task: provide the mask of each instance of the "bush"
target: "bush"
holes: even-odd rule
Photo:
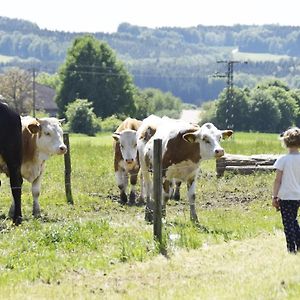
[[[101,126],[101,131],[108,132],[114,132],[118,127],[122,121],[122,120],[115,115],[113,115],[104,119],[100,122]]]
[[[68,124],[67,122],[67,127],[71,132],[78,133],[83,133],[88,135],[93,136],[100,130],[100,126],[97,122],[97,118],[93,110],[92,103],[85,99],[76,99],[73,103],[68,104],[66,113]]]

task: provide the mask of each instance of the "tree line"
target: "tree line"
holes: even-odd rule
[[[245,67],[237,67],[235,71],[237,79],[244,78],[235,82],[238,87],[248,86],[252,87],[259,81],[262,76],[278,77],[288,82],[291,87],[299,88],[300,84],[300,71],[299,66],[300,46],[299,27],[272,25],[255,26],[245,25],[223,26],[197,26],[188,28],[166,27],[154,29],[121,23],[116,33],[109,34],[100,32],[91,35],[100,41],[104,41],[115,51],[118,58],[124,62],[136,85],[141,88],[154,87],[165,92],[170,91],[185,102],[193,103],[199,106],[202,102],[216,98],[225,86],[225,81],[213,78],[212,74],[218,70],[217,60],[231,59],[231,50],[238,47],[240,51],[253,52],[263,52],[267,53],[294,56],[277,61],[252,61]],[[0,71],[10,66],[17,66],[24,69],[34,66],[42,72],[55,73],[66,58],[68,49],[76,37],[84,36],[84,33],[77,33],[43,30],[33,23],[26,21],[0,17],[0,54],[14,56],[12,60],[0,63]]]
[[[168,115],[172,117],[178,117],[183,107],[181,100],[169,92],[163,92],[154,88],[140,89],[134,84],[133,79],[123,62],[119,60],[114,52],[107,43],[101,42],[91,35],[85,35],[74,39],[72,46],[68,50],[67,56],[57,75],[42,74],[37,78],[38,82],[50,85],[57,90],[56,102],[59,108],[59,116],[68,118],[68,125],[71,131],[93,134],[102,127],[113,127],[120,120],[129,115],[138,119],[142,119],[153,113],[160,115]],[[248,131],[277,132],[285,130],[287,127],[300,124],[300,90],[290,88],[288,84],[278,79],[268,79],[257,83],[254,87],[225,89],[219,95],[215,101],[207,102],[202,106],[202,122],[208,121],[214,123],[219,127],[227,127],[242,131]],[[22,114],[30,111],[31,107],[30,98],[32,92],[31,79],[30,75],[27,71],[18,69],[9,69],[0,78],[0,92],[8,103],[17,111]],[[101,122],[108,118],[107,123]]]
[[[253,89],[245,88],[235,88],[232,90],[224,90],[215,101],[205,103],[202,108],[202,122],[210,121],[222,128],[232,128],[238,131],[280,132],[282,132],[291,126],[300,126],[300,89],[290,89],[288,85],[284,82],[279,80],[265,80],[258,84]]]

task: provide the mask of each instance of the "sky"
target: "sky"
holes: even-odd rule
[[[116,32],[120,23],[127,22],[133,25],[146,26],[151,28],[155,28],[164,26],[177,27],[188,27],[200,25],[227,25],[244,24],[253,25],[274,24],[285,25],[300,26],[300,0],[2,0],[0,8],[0,16],[27,20],[37,24],[42,29],[78,32]]]

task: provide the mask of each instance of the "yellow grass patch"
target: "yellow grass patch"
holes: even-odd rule
[[[282,232],[278,231],[273,234],[263,234],[256,238],[242,241],[233,241],[216,245],[207,246],[197,250],[188,251],[180,250],[174,253],[168,258],[160,256],[146,262],[120,265],[110,273],[100,272],[96,274],[91,274],[82,270],[66,275],[62,281],[51,285],[42,282],[26,286],[19,286],[17,291],[17,298],[24,299],[24,295],[30,295],[30,299],[113,299],[259,299],[298,299],[300,288],[300,255],[288,254],[285,247],[285,240]],[[12,290],[6,292],[13,298]]]

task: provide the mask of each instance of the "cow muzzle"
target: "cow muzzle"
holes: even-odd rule
[[[131,170],[135,167],[135,163],[134,159],[125,159],[126,168],[127,170]]]
[[[222,157],[224,154],[224,149],[216,149],[215,152],[215,157],[218,158]]]
[[[66,145],[61,145],[58,150],[58,153],[59,155],[66,154],[67,150],[67,149]]]

